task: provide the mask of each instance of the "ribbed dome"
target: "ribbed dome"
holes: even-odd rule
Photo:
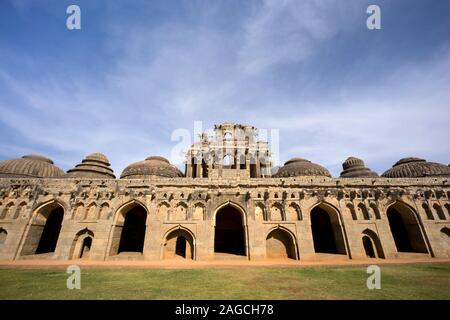
[[[284,164],[284,166],[279,169],[275,176],[276,177],[286,177],[307,176],[322,176],[331,177],[331,175],[327,169],[323,167],[308,160],[301,158],[292,158]]]
[[[67,177],[93,178],[101,178],[114,179],[115,177],[113,171],[110,167],[109,159],[104,155],[100,153],[93,153],[84,158],[81,163],[76,165],[73,169],[68,170]]]
[[[342,165],[344,170],[341,173],[340,177],[347,178],[352,178],[373,177],[378,177],[378,174],[375,172],[366,167],[363,160],[354,157],[350,157],[346,159]]]
[[[382,176],[388,178],[413,178],[417,177],[440,176],[450,176],[450,167],[443,164],[436,163],[432,162],[428,162],[423,159],[412,157],[404,158],[395,163],[392,168],[386,171]]]
[[[171,165],[169,161],[163,157],[157,156],[151,156],[142,161],[137,162],[130,165],[126,167],[123,171],[121,175],[121,179],[125,178],[130,179],[134,179],[145,178],[151,176],[156,176],[172,178],[175,177],[181,177],[184,175],[175,166]]]
[[[26,155],[19,159],[5,160],[0,162],[0,177],[22,177],[39,178],[43,178],[64,177],[64,171],[54,165],[52,160],[43,156],[39,155]]]

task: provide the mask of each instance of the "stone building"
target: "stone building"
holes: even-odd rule
[[[127,166],[117,180],[106,157],[99,153],[89,155],[66,174],[47,157],[32,155],[0,162],[0,260],[36,259],[79,259],[102,260],[135,259],[151,260],[170,259],[260,259],[287,258],[301,260],[384,258],[392,259],[431,258],[448,258],[450,251],[450,166],[414,158],[401,159],[381,176],[366,167],[362,160],[352,157],[344,161],[341,176],[334,179],[325,167],[302,158],[288,160],[275,174],[271,175],[271,155],[266,141],[258,141],[255,127],[226,123],[215,126],[215,137],[204,136],[187,151],[185,175],[163,157],[153,156]]]

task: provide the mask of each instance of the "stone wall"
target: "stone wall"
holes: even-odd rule
[[[184,257],[199,260],[215,259],[215,232],[217,212],[229,205],[242,215],[243,243],[247,259],[290,258],[304,260],[329,259],[363,259],[370,253],[364,245],[372,247],[375,256],[383,258],[450,257],[450,187],[446,178],[393,179],[381,178],[347,179],[319,178],[265,178],[253,179],[237,176],[232,179],[216,178],[158,178],[142,180],[84,180],[68,178],[60,179],[0,179],[0,260],[29,259],[86,259],[97,260],[136,259],[155,260],[172,258],[184,250]],[[124,230],[129,228],[131,245],[141,237],[129,217],[132,209],[141,206],[146,215],[142,252],[118,254]],[[49,236],[49,215],[60,206],[64,215],[54,251],[35,254],[44,233]],[[317,232],[313,234],[313,229],[332,230],[332,237]],[[398,250],[399,245],[410,246],[411,250]],[[404,234],[408,235],[411,243],[402,244],[405,240]],[[404,223],[395,226],[399,219]],[[53,241],[50,234],[47,243]]]

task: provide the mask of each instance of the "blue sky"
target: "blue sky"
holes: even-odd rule
[[[252,124],[261,129],[279,129],[279,162],[284,162],[297,155],[325,166],[336,176],[340,174],[342,162],[350,155],[365,159],[366,165],[381,174],[400,158],[414,156],[448,164],[450,160],[450,1],[403,0],[387,1],[280,0],[268,1],[155,1],[1,0],[0,8],[0,159],[9,159],[32,153],[47,155],[66,171],[91,152],[102,152],[108,156],[117,176],[129,164],[154,154],[171,158],[171,151],[177,143],[171,139],[172,132],[181,128],[193,131],[194,121],[201,120],[206,130],[215,124],[228,121]],[[66,9],[72,3],[81,7],[82,30],[69,31],[66,27]],[[367,8],[370,3],[381,7],[382,30],[366,29]]]

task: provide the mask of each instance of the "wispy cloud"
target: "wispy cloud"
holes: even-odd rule
[[[450,96],[446,88],[450,87],[448,39],[442,38],[430,47],[431,54],[418,57],[412,52],[398,59],[398,64],[385,60],[385,52],[392,50],[389,32],[369,35],[364,27],[365,10],[364,3],[345,4],[340,1],[256,1],[242,5],[237,2],[187,2],[179,7],[170,8],[168,4],[139,2],[137,18],[122,17],[123,5],[113,4],[98,26],[86,24],[77,36],[79,41],[96,55],[87,60],[96,70],[86,70],[74,52],[59,55],[69,70],[60,69],[59,65],[37,59],[26,48],[21,49],[7,43],[0,44],[0,53],[11,61],[16,54],[26,63],[18,70],[0,62],[0,81],[2,85],[0,103],[1,131],[18,134],[13,144],[6,138],[0,138],[1,158],[18,157],[27,150],[50,155],[56,163],[67,169],[76,164],[88,153],[99,151],[108,155],[117,175],[128,164],[156,153],[168,157],[176,143],[169,138],[176,128],[193,129],[193,120],[202,120],[207,127],[219,122],[230,121],[250,123],[258,127],[280,129],[280,160],[284,162],[292,156],[301,156],[325,165],[337,176],[340,171],[340,164],[349,155],[359,156],[380,173],[401,157],[415,155],[443,162],[450,161],[450,148],[445,140],[450,134],[448,126]],[[163,12],[153,20],[144,17],[157,10]],[[64,43],[74,40],[65,34],[58,40]],[[34,72],[45,69],[37,78]],[[82,12],[93,15],[87,8]],[[353,50],[364,52],[358,56]]]

